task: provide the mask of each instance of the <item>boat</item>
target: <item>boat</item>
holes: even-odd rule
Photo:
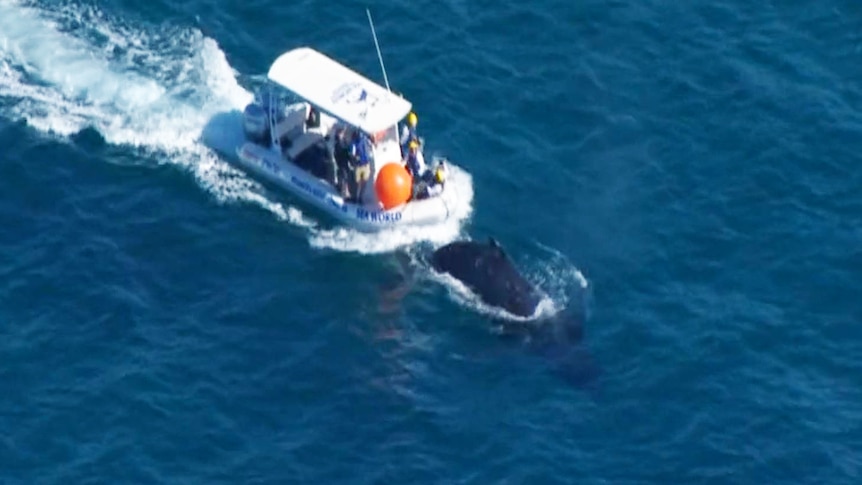
[[[437,168],[446,176],[449,161],[441,158],[430,161],[428,172],[413,177],[405,168],[399,125],[412,111],[412,103],[400,95],[380,85],[311,47],[303,46],[284,52],[273,62],[268,72],[266,85],[257,91],[254,99],[243,111],[244,142],[236,148],[239,166],[294,194],[346,224],[364,231],[377,231],[391,228],[439,224],[454,216],[458,200],[457,189],[445,180],[436,180]],[[335,150],[341,136],[350,136],[367,136],[371,143],[370,178],[360,192],[352,175],[336,163]],[[423,157],[424,139],[420,139],[419,156]]]

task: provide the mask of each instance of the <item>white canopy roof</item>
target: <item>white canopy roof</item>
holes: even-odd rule
[[[318,108],[368,133],[375,133],[394,126],[408,114],[411,108],[411,103],[325,55],[309,47],[301,47],[289,51],[278,57],[272,65],[268,73],[269,79],[294,93]]]

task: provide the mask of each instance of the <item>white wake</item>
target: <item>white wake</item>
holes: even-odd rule
[[[368,234],[349,229],[329,229],[298,207],[271,200],[263,186],[228,163],[200,140],[203,128],[216,114],[242,109],[253,97],[240,83],[217,42],[193,28],[147,27],[127,25],[120,19],[112,19],[94,7],[78,5],[44,8],[13,0],[0,0],[0,116],[26,120],[28,125],[44,133],[64,138],[88,128],[96,129],[108,143],[133,148],[159,163],[177,164],[190,171],[201,186],[221,202],[246,202],[256,204],[283,220],[306,229],[311,247],[368,253],[384,252],[422,240],[444,242],[458,237],[460,222],[472,212],[472,182],[468,173],[453,166],[452,181],[462,194],[462,205],[456,209],[459,220],[436,227]]]

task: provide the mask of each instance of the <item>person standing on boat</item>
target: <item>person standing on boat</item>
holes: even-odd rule
[[[419,142],[416,140],[410,140],[408,147],[408,151],[405,162],[406,166],[414,180],[419,180],[427,169],[425,164],[423,155],[419,149]]]
[[[313,106],[309,105],[309,108],[307,113],[306,122],[306,129],[319,128],[320,126],[320,113]]]
[[[348,175],[350,171],[350,157],[351,146],[348,140],[348,133],[346,127],[338,125],[335,129],[334,138],[333,157],[334,157],[337,169],[336,184],[342,196],[346,198],[349,196],[348,183]]]
[[[409,144],[414,141],[418,143],[420,142],[416,128],[418,121],[417,115],[413,112],[410,112],[407,117],[406,123],[403,127],[400,140],[402,151],[402,156],[406,157],[408,152]]]
[[[358,132],[354,134],[354,139],[350,151],[350,156],[354,169],[354,175],[357,186],[356,201],[361,203],[365,185],[371,176],[371,171],[370,166],[372,154],[372,144],[367,134]]]

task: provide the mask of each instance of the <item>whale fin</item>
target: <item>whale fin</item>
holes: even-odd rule
[[[506,257],[506,254],[503,248],[495,238],[489,236],[488,241],[489,247],[495,250],[497,254]]]

